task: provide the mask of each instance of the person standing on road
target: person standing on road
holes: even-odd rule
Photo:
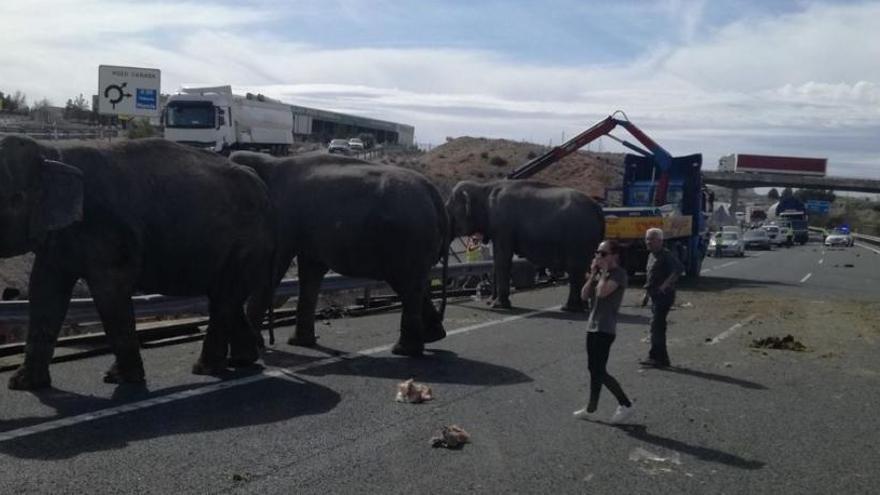
[[[646,230],[645,242],[650,253],[647,262],[644,305],[649,297],[651,302],[652,318],[650,323],[651,345],[648,358],[639,363],[649,366],[667,367],[671,365],[666,344],[667,316],[675,300],[675,285],[684,267],[675,255],[665,248],[663,243],[664,237],[663,231],[657,227]]]
[[[600,245],[596,253],[586,282],[581,291],[581,300],[591,301],[591,312],[589,317],[586,341],[586,347],[590,377],[590,392],[587,406],[573,413],[577,419],[590,419],[597,408],[601,389],[604,385],[615,397],[619,404],[611,420],[612,424],[626,421],[633,413],[633,406],[616,379],[606,371],[611,346],[615,339],[618,313],[628,281],[626,271],[619,266],[619,246],[613,241],[604,241]]]

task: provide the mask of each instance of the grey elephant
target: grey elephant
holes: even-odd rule
[[[103,379],[109,383],[144,382],[144,370],[136,334],[131,296],[137,291],[178,296],[208,295],[211,324],[193,372],[212,375],[229,365],[249,365],[259,358],[258,342],[244,314],[244,303],[255,291],[267,290],[272,268],[273,240],[271,205],[264,183],[249,169],[232,164],[219,156],[159,139],[131,141],[105,149],[82,146],[60,150],[40,145],[27,137],[9,136],[0,140],[0,256],[8,257],[31,251],[36,252],[30,280],[30,314],[24,363],[9,380],[12,389],[34,389],[50,386],[49,365],[74,285],[79,278],[87,282],[116,360]]]
[[[510,308],[510,275],[513,255],[520,255],[536,265],[548,268],[552,271],[566,271],[569,275],[569,294],[563,309],[567,311],[583,311],[584,307],[579,295],[594,252],[603,238],[605,228],[603,211],[596,202],[576,190],[525,180],[498,180],[484,183],[460,181],[453,189],[447,203],[455,236],[483,234],[483,242],[493,242],[496,296],[491,306],[498,308]]]
[[[414,171],[392,166],[372,164],[352,158],[324,155],[277,159],[264,154],[240,151],[229,156],[233,162],[253,167],[268,186],[276,210],[278,230],[275,285],[279,282],[295,256],[297,261],[299,292],[295,333],[287,342],[292,345],[312,346],[316,343],[314,317],[321,281],[329,269],[346,276],[384,280],[399,295],[403,306],[399,339],[391,351],[397,355],[417,356],[423,354],[424,344],[442,339],[446,335],[442,323],[442,311],[438,312],[431,301],[429,276],[432,268],[440,259],[446,267],[448,261],[449,225],[444,203],[437,189],[423,176]],[[247,309],[254,323],[263,314],[270,301],[254,298]]]

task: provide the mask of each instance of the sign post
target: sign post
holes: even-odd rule
[[[159,105],[161,83],[160,79],[161,73],[159,69],[99,65],[98,110],[99,114],[135,117],[158,117],[160,112]]]

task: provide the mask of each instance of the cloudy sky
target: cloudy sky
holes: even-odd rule
[[[238,91],[260,92],[296,104],[414,124],[417,142],[440,144],[448,136],[473,135],[558,144],[618,109],[675,155],[702,152],[707,168],[713,168],[721,154],[742,152],[829,157],[829,174],[880,178],[880,2],[751,0],[685,1],[490,0],[484,1],[332,0],[310,1],[212,0],[159,2],[108,0],[13,0],[0,2],[0,91],[25,91],[30,102],[45,97],[57,105],[80,93],[95,94],[99,64],[160,68],[164,93],[175,93],[182,85],[231,84]],[[617,150],[622,148],[606,138],[591,149]]]

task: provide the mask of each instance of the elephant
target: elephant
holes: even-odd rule
[[[417,172],[394,166],[373,164],[353,158],[326,154],[301,157],[275,158],[255,152],[237,151],[229,157],[233,162],[252,167],[268,186],[277,217],[277,230],[274,286],[278,285],[295,256],[298,270],[299,292],[295,333],[288,341],[289,345],[316,346],[314,317],[321,282],[328,269],[346,276],[386,281],[401,298],[402,308],[399,339],[392,349],[393,354],[417,357],[423,353],[424,344],[441,340],[446,334],[442,324],[446,293],[439,313],[430,298],[430,271],[439,260],[443,262],[445,282],[450,234],[448,218],[442,198],[433,184]],[[256,297],[248,304],[249,316],[254,324],[272,302]]]
[[[146,380],[135,329],[132,295],[139,291],[177,296],[207,295],[209,302],[209,326],[200,356],[193,367],[194,374],[215,374],[230,366],[248,366],[260,358],[258,342],[244,312],[244,303],[254,292],[270,290],[274,237],[271,205],[265,184],[248,168],[235,165],[218,155],[155,138],[124,142],[105,148],[82,146],[60,149],[44,146],[27,137],[11,135],[0,140],[0,258],[35,252],[30,281],[28,334],[24,361],[8,382],[11,389],[36,389],[51,386],[49,366],[76,280],[86,280],[116,360],[103,377],[106,383],[141,383]]]
[[[555,271],[567,271],[569,276],[569,295],[562,309],[566,311],[579,312],[585,310],[579,294],[594,252],[604,237],[605,226],[602,208],[588,196],[569,188],[554,186],[535,181],[502,179],[488,182],[461,181],[454,186],[446,204],[453,227],[454,236],[482,234],[484,243],[493,242],[496,298],[491,302],[494,308],[510,309],[510,275],[513,255],[519,255],[536,265]]]

